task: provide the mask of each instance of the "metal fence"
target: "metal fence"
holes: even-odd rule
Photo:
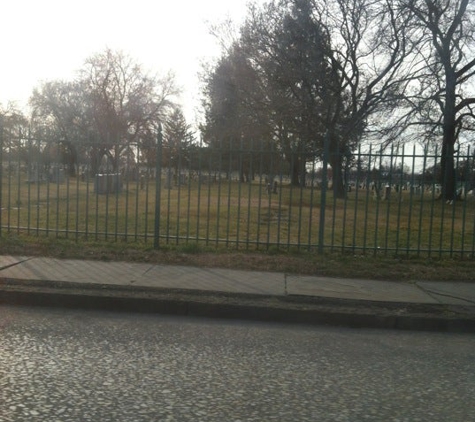
[[[198,145],[174,146],[159,142],[147,148],[137,145],[121,145],[114,159],[97,159],[97,144],[84,142],[68,152],[64,143],[33,139],[30,135],[12,139],[3,136],[1,140],[0,235],[52,236],[80,241],[96,240],[151,243],[155,246],[191,244],[252,250],[273,249],[429,256],[434,255],[473,257],[475,253],[475,197],[473,193],[473,158],[471,152],[456,157],[458,200],[448,203],[438,199],[440,158],[439,153],[416,153],[416,147],[409,152],[402,148],[360,150],[343,158],[344,195],[335,195],[332,168],[316,160],[309,160],[309,150],[285,152],[265,143],[223,142],[209,146]]]

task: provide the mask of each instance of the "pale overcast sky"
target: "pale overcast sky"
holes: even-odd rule
[[[198,94],[196,73],[200,70],[200,62],[216,56],[219,50],[215,40],[208,33],[208,22],[219,22],[230,16],[237,23],[245,16],[248,0],[80,0],[17,0],[2,2],[2,21],[0,28],[2,63],[0,70],[0,103],[4,106],[10,101],[16,102],[19,107],[25,107],[32,90],[43,81],[59,79],[68,80],[74,78],[76,71],[81,68],[86,58],[108,47],[126,53],[152,71],[165,72],[170,69],[175,71],[179,83],[185,90],[184,100],[189,118]]]

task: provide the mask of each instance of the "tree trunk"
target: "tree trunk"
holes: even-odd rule
[[[300,170],[299,174],[300,180],[300,187],[305,188],[306,184],[306,161],[305,159],[301,159],[299,165],[300,163]]]
[[[100,150],[96,148],[93,148],[90,155],[91,159],[91,171],[92,175],[96,175],[98,172],[99,167],[100,163]]]
[[[332,188],[335,198],[344,199],[346,195],[344,186],[343,163],[343,155],[338,152],[331,152],[329,155],[329,162],[332,169]]]
[[[300,179],[299,175],[300,171],[300,161],[297,157],[293,156],[291,159],[290,164],[290,169],[291,175],[290,173],[291,179],[291,185],[296,187],[300,186]]]
[[[456,140],[456,77],[453,72],[446,70],[446,87],[445,102],[443,114],[443,138],[441,164],[441,170],[442,200],[451,201],[456,199],[456,182],[455,177],[454,152],[454,147]]]
[[[76,177],[77,154],[77,153],[76,149],[69,141],[65,146],[66,150],[65,150],[68,167],[69,176],[72,177]]]
[[[451,201],[456,199],[456,183],[455,176],[454,153],[454,144],[450,142],[445,142],[444,138],[444,143],[442,148],[441,167],[441,173],[442,199],[447,201]]]

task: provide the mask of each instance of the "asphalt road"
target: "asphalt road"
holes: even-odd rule
[[[45,421],[132,421],[388,421],[475,421],[475,335],[460,334],[342,329],[337,328],[167,317],[162,316],[0,306],[0,422]]]

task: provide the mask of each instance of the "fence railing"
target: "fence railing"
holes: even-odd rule
[[[475,197],[473,193],[473,158],[470,153],[456,157],[458,200],[448,203],[438,199],[440,191],[439,178],[440,156],[436,153],[417,153],[414,147],[409,154],[402,149],[358,151],[343,160],[343,192],[334,186],[333,171],[329,165],[326,175],[319,160],[309,160],[309,151],[290,154],[263,144],[221,144],[204,147],[173,148],[160,142],[147,151],[135,144],[120,149],[127,152],[111,162],[91,163],[93,145],[83,144],[77,149],[73,160],[57,141],[54,149],[49,142],[33,139],[3,139],[1,148],[0,219],[0,236],[8,234],[43,236],[74,239],[78,241],[97,240],[152,243],[155,247],[193,243],[211,246],[255,250],[277,249],[381,254],[475,256]]]

